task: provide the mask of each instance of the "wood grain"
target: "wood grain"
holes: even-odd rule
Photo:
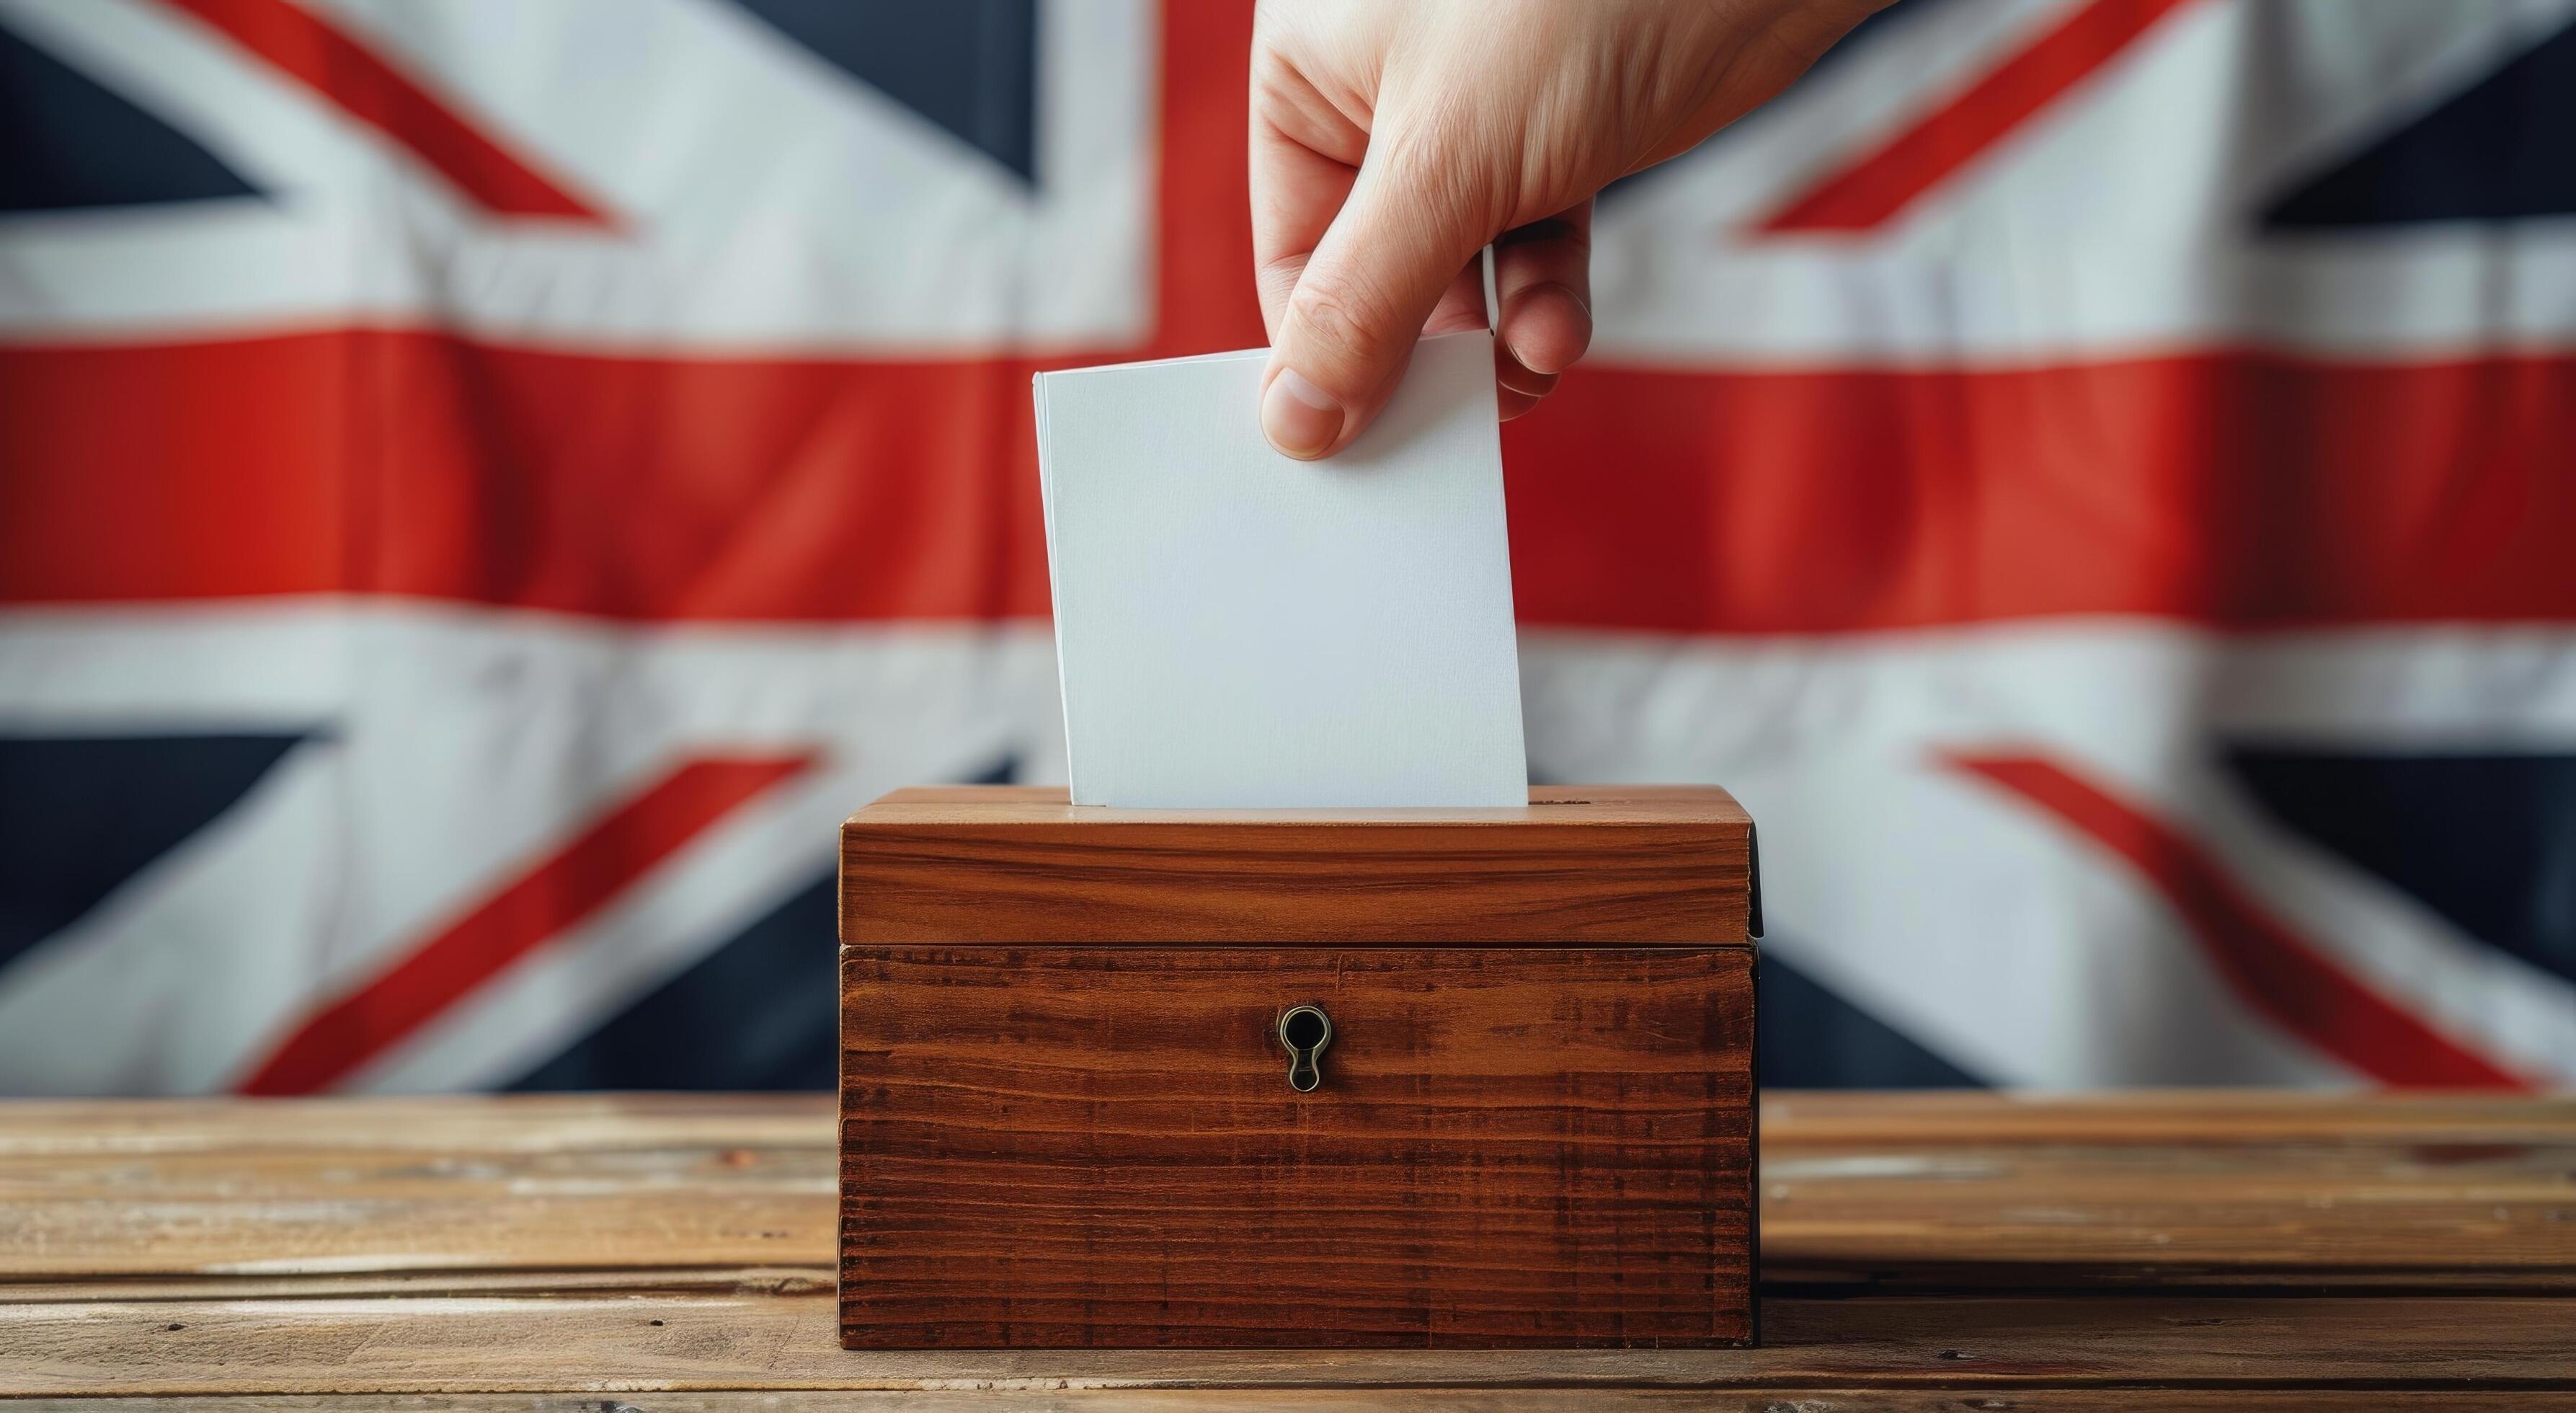
[[[334,1099],[323,1101],[4,1101],[0,1116],[0,1275],[14,1301],[79,1297],[89,1276],[160,1280],[159,1292],[520,1292],[635,1277],[654,1287],[741,1270],[822,1290],[835,1275],[837,1154],[830,1096],[528,1096]],[[2576,1110],[2567,1099],[2227,1092],[2039,1098],[1771,1093],[1762,1105],[1762,1235],[1770,1280],[1934,1289],[2037,1287],[2368,1289],[2576,1289]]]
[[[528,1096],[191,1104],[162,1101],[10,1104],[0,1138],[0,1280],[177,1275],[230,1279],[539,1268],[560,1271],[666,1266],[828,1265],[837,1170],[827,1098],[768,1096]]]
[[[842,941],[852,944],[1045,944],[1154,945],[1206,943],[1721,944],[1745,941],[1753,929],[1753,825],[1731,797],[1712,787],[1535,788],[1527,808],[1453,811],[1108,811],[1070,807],[1062,792],[1010,786],[895,791],[844,824],[840,861]]]
[[[843,962],[844,1338],[873,1347],[1704,1344],[1745,1341],[1751,1331],[1751,956],[1748,949],[1079,948],[846,948]],[[1334,1018],[1321,1090],[1295,1093],[1272,1028],[1286,1008],[1311,1001]]]
[[[1779,1288],[1968,1289],[2255,1289],[2576,1291],[2576,1101],[2486,1095],[2142,1093],[2041,1100],[1994,1095],[1778,1095],[1765,1105],[1763,1224],[1767,1278]]]
[[[1766,1142],[1781,1147],[1987,1146],[2180,1147],[2216,1151],[2243,1145],[2422,1148],[2576,1144],[2576,1094],[2532,1095],[2453,1091],[2119,1090],[2055,1095],[1976,1091],[1871,1092],[1773,1091],[1765,1100]]]
[[[2576,1288],[2576,1157],[2566,1145],[2519,1143],[2347,1147],[2297,1141],[2247,1144],[2234,1148],[1893,1144],[1861,1156],[1777,1146],[1765,1152],[1764,1232],[1770,1280],[1781,1283],[1845,1282],[1942,1288],[2237,1285],[2252,1280],[2414,1288],[2435,1284]]]
[[[270,1101],[3,1101],[0,1113],[0,1292],[11,1298],[86,1298],[99,1276],[173,1295],[522,1292],[634,1280],[653,1290],[750,1271],[761,1285],[828,1289],[835,1272],[837,1137],[830,1096],[517,1095]],[[1764,1265],[1784,1281],[1934,1289],[2014,1287],[2576,1290],[2576,1101],[2465,1095],[2227,1093],[2069,1096],[1768,1094],[1762,1107]]]
[[[2575,1405],[2576,1103],[2515,1097],[2231,1092],[2017,1098],[1987,1095],[1772,1095],[1763,1106],[1767,1265],[1775,1271],[1825,1265],[1899,1295],[1772,1296],[1761,1351],[853,1352],[840,1350],[833,1278],[835,1130],[827,1097],[639,1096],[290,1101],[0,1101],[0,1392],[131,1412],[159,1399],[230,1398],[223,1408],[492,1410],[630,1405],[655,1413],[999,1407],[1016,1409],[1677,1408],[1836,1410],[2103,1409],[2513,1409]],[[734,1209],[787,1215],[794,1228],[766,1263],[737,1265]],[[2034,1297],[2025,1290],[2074,1275],[2088,1294]],[[544,1205],[511,1187],[531,1174],[554,1186]]]
[[[222,1413],[625,1413],[873,1413],[947,1413],[951,1410],[989,1410],[993,1413],[1088,1413],[1092,1410],[1137,1410],[1141,1413],[1360,1413],[1553,1413],[1570,1408],[1630,1413],[2010,1413],[2014,1410],[2155,1410],[2162,1413],[2526,1413],[2568,1407],[2567,1394],[2550,1391],[2296,1390],[2033,1387],[1969,1396],[1945,1390],[1775,1388],[1716,1390],[1589,1387],[1581,1390],[1408,1388],[1127,1389],[802,1391],[785,1400],[779,1393],[748,1391],[638,1394],[639,1403],[587,1395],[509,1394],[357,1394],[191,1397],[189,1407]],[[171,1405],[164,1399],[144,1396],[29,1400],[13,1403],[10,1413],[159,1413]]]
[[[850,1351],[835,1347],[835,1302],[812,1296],[722,1299],[668,1297],[175,1302],[0,1307],[0,1395],[613,1392],[651,1411],[645,1392],[810,1389],[1041,1392],[1093,1389],[1512,1389],[1542,1386],[1581,1408],[1597,1390],[1650,1387],[1693,1390],[1938,1389],[1957,1399],[2065,1388],[2291,1392],[2324,1388],[2480,1392],[2576,1392],[2576,1355],[2566,1300],[2355,1297],[1767,1300],[1765,1346],[1750,1350]]]

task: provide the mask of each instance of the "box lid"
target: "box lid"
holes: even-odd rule
[[[1063,788],[963,786],[898,790],[860,811],[842,826],[841,935],[845,943],[1168,943],[1745,944],[1758,930],[1752,821],[1731,796],[1714,786],[1535,787],[1528,806],[1502,809],[1213,811],[1119,810],[1070,806]]]

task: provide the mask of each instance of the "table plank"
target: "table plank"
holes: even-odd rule
[[[802,1295],[832,1293],[836,1273],[826,1265],[746,1267],[630,1267],[592,1270],[510,1269],[450,1271],[397,1271],[275,1275],[153,1276],[0,1282],[0,1301],[15,1303],[79,1303],[106,1299],[130,1301],[352,1298],[367,1296],[458,1296],[599,1293],[626,1295]]]
[[[2182,1145],[2210,1147],[2250,1142],[2418,1145],[2576,1141],[2576,1094],[2553,1096],[2504,1095],[2448,1091],[2200,1089],[2115,1091],[2080,1094],[2021,1094],[1993,1091],[1772,1091],[1764,1102],[1765,1142],[1791,1145],[1986,1144]]]
[[[1763,1116],[1767,1348],[1748,1352],[848,1354],[832,1338],[834,1129],[829,1097],[581,1096],[292,1102],[0,1103],[0,1393],[44,1397],[218,1397],[263,1407],[495,1410],[545,1395],[651,1393],[648,1413],[748,1411],[763,1390],[851,1390],[823,1408],[922,1408],[997,1396],[1020,1408],[1718,1407],[1870,1410],[2018,1406],[2294,1407],[2514,1408],[2570,1401],[2576,1373],[2576,1104],[2559,1100],[2360,1095],[2155,1094],[2038,1100],[1982,1095],[1773,1095]]]
[[[986,1413],[1086,1413],[1136,1409],[1146,1413],[1354,1413],[1557,1413],[1565,1408],[1632,1413],[2006,1413],[2010,1410],[2135,1413],[2150,1397],[2158,1413],[2525,1413],[2569,1405],[2563,1392],[2433,1392],[2425,1390],[2073,1390],[2061,1387],[1964,1398],[1944,1390],[1614,1390],[1339,1390],[998,1390],[931,1392],[797,1392],[788,1408],[804,1413],[934,1413],[944,1410],[982,1410]],[[379,1392],[326,1392],[322,1395],[257,1395],[253,1398],[190,1398],[187,1407],[219,1413],[652,1413],[781,1413],[781,1396],[771,1392],[638,1392],[633,1401],[578,1395],[499,1395],[495,1392],[435,1392],[431,1395],[383,1395]],[[10,1405],[10,1413],[161,1413],[171,1405],[161,1398],[35,1398]]]
[[[2217,1093],[2020,1100],[1984,1095],[1775,1095],[1764,1109],[1763,1258],[1774,1285],[1897,1288],[2576,1289],[2576,1101]],[[58,1299],[86,1278],[206,1280],[350,1278],[406,1277],[376,1289],[530,1290],[606,1273],[797,1269],[808,1282],[831,1279],[836,1168],[829,1097],[516,1096],[264,1102],[11,1103],[0,1106],[0,1189],[13,1219],[0,1233],[0,1282],[45,1283]]]
[[[1703,1389],[1881,1386],[2006,1390],[2022,1385],[2151,1388],[2429,1388],[2455,1391],[2576,1390],[2575,1306],[2558,1299],[2092,1297],[2082,1299],[1874,1298],[1766,1301],[1766,1346],[1750,1351],[896,1352],[839,1350],[827,1296],[132,1301],[0,1306],[0,1395],[712,1390],[1066,1388],[1659,1386]]]
[[[1570,1408],[1627,1413],[2004,1413],[2010,1410],[2116,1410],[2132,1413],[2150,1400],[2157,1413],[2520,1413],[2568,1407],[2566,1394],[2546,1391],[2460,1393],[2455,1391],[2111,1389],[2024,1386],[2004,1395],[1966,1397],[1945,1390],[1791,1389],[1385,1389],[813,1391],[792,1394],[794,1413],[942,1413],[951,1409],[987,1413],[1340,1413],[1553,1413]],[[781,1394],[735,1391],[635,1394],[631,1403],[617,1396],[493,1394],[220,1396],[187,1400],[190,1408],[217,1413],[680,1413],[782,1413]],[[9,1413],[161,1413],[171,1405],[158,1397],[112,1397],[14,1401]]]
[[[1765,1279],[1775,1288],[1858,1286],[1879,1289],[2419,1290],[2576,1292],[2576,1098],[2435,1094],[2184,1091],[2034,1098],[1991,1093],[1775,1094],[1763,1110]]]
[[[302,1276],[349,1272],[453,1271],[574,1271],[791,1265],[826,1273],[834,1258],[838,1164],[829,1096],[526,1096],[205,1103],[152,1102],[0,1104],[0,1187],[14,1219],[0,1234],[0,1281],[61,1280],[84,1276]]]
[[[746,1147],[831,1146],[833,1098],[824,1094],[607,1093],[603,1094],[430,1095],[300,1099],[0,1099],[0,1157],[109,1153],[142,1154],[243,1149],[376,1150],[397,1152],[610,1150],[683,1146]]]
[[[2149,1144],[2102,1140],[1891,1139],[1865,1145],[1792,1139],[1765,1142],[1762,1174],[1765,1277],[1775,1283],[1862,1281],[1883,1286],[2056,1288],[2107,1285],[2172,1289],[2219,1285],[2576,1289],[2576,1141],[2564,1135],[2481,1128],[2473,1141],[2426,1141],[2419,1135],[2336,1142],[2305,1137]]]

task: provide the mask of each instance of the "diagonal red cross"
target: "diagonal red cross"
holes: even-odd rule
[[[605,213],[484,130],[462,109],[320,15],[282,0],[163,0],[173,8],[188,13],[359,122],[402,147],[485,211],[507,217],[546,217],[598,225],[610,223]]]
[[[810,756],[697,759],[683,764],[608,812],[457,916],[390,966],[309,1012],[236,1087],[246,1095],[292,1095],[325,1092],[389,1052],[547,942],[586,920],[723,817],[810,768]]]
[[[2043,755],[1953,755],[1948,763],[2037,807],[2127,864],[2177,915],[2223,983],[2253,1010],[2274,1025],[2357,1072],[2386,1084],[2411,1087],[2528,1089],[2531,1082],[2429,1024],[2349,975],[2336,961],[2257,902],[2206,849],[2165,821]]]
[[[1796,193],[1754,228],[1764,234],[1867,231],[1878,228],[1989,152],[2052,103],[2122,54],[2157,22],[2191,0],[2089,0],[1981,76],[1967,88],[1882,143],[1834,167]]]

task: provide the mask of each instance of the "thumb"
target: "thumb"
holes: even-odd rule
[[[1460,198],[1454,172],[1445,181],[1419,176],[1440,170],[1432,160],[1380,162],[1379,152],[1405,149],[1380,133],[1345,202],[1300,272],[1278,324],[1263,388],[1261,415],[1264,433],[1278,451],[1304,460],[1328,456],[1348,445],[1374,419],[1393,391],[1427,321],[1465,262],[1493,233],[1479,227],[1470,202]]]

